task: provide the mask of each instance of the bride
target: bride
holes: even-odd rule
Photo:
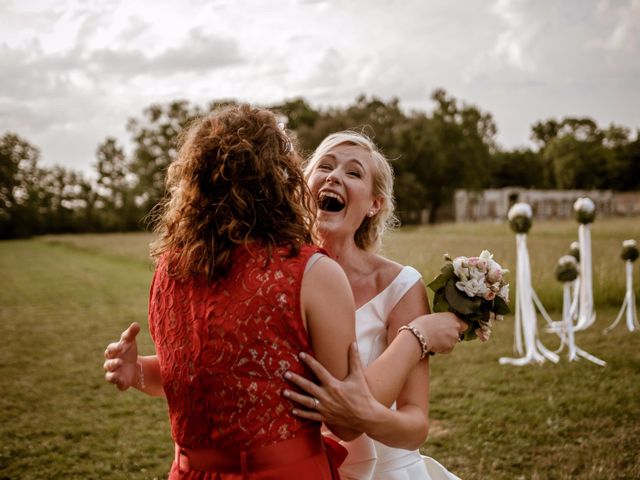
[[[393,178],[389,163],[368,137],[349,131],[328,135],[311,157],[305,170],[308,184],[317,204],[317,233],[321,245],[346,273],[356,302],[356,330],[359,359],[365,368],[381,355],[402,327],[418,316],[429,313],[426,292],[419,273],[410,266],[403,266],[376,253],[385,229],[394,223]],[[317,386],[294,374],[287,375],[291,381],[313,396],[307,397],[288,390],[285,394],[305,408],[293,410],[299,416],[328,423],[343,423],[369,433],[353,441],[344,443],[350,453],[340,471],[342,478],[387,480],[404,479],[458,479],[430,457],[422,457],[417,449],[424,441],[428,434],[429,362],[424,360],[414,368],[397,398],[389,397],[388,379],[381,378],[366,385],[360,365],[352,365],[351,376],[343,383],[335,379],[308,355],[305,359],[323,384]],[[393,404],[390,409],[375,401],[373,397],[388,405]]]

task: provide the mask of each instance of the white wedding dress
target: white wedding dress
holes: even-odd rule
[[[461,480],[432,458],[422,456],[417,449],[413,451],[389,447],[374,440],[363,434],[357,439],[351,442],[340,442],[349,450],[349,455],[340,469],[341,478],[352,480]],[[421,280],[421,274],[411,267],[405,266],[393,281],[380,293],[356,311],[356,332],[359,351],[362,362],[365,367],[378,357],[387,347],[387,320],[390,313],[411,287]]]

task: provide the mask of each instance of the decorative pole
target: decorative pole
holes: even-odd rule
[[[635,240],[624,240],[622,246],[621,258],[625,261],[626,271],[626,291],[624,300],[620,311],[613,324],[605,329],[602,333],[609,333],[618,323],[626,310],[626,322],[628,330],[632,332],[636,330],[640,330],[640,325],[638,321],[635,299],[635,294],[633,288],[633,262],[639,257],[639,251]]]
[[[531,271],[526,239],[532,224],[532,210],[529,204],[523,203],[517,203],[511,207],[508,213],[508,217],[511,229],[516,233],[517,259],[516,269],[516,292],[514,349],[522,357],[516,358],[503,357],[499,359],[499,364],[509,364],[519,366],[531,363],[543,363],[546,359],[556,363],[559,359],[558,355],[544,347],[538,337],[537,330],[537,318],[534,302],[549,324],[552,323],[546,311],[540,302],[531,284]]]
[[[586,359],[601,366],[605,366],[606,362],[603,361],[576,346],[575,341],[573,318],[571,312],[572,301],[571,296],[572,283],[578,278],[578,264],[574,256],[570,255],[565,255],[560,258],[555,272],[557,280],[563,283],[563,314],[561,322],[554,322],[550,330],[560,335],[562,342],[561,346],[556,352],[560,352],[566,344],[569,352],[568,357],[569,361],[576,361],[581,357]]]
[[[572,283],[571,294],[571,301],[570,312],[571,318],[576,322],[578,318],[579,304],[580,280],[579,274]],[[579,242],[575,241],[570,244],[569,255],[573,256],[578,265],[580,262],[580,249]]]
[[[575,329],[576,331],[585,330],[595,322],[596,314],[594,307],[592,283],[592,256],[590,226],[593,222],[595,218],[595,204],[589,197],[582,197],[577,199],[574,205],[574,210],[576,218],[580,224],[579,229],[580,263],[580,283],[579,298],[578,319]]]

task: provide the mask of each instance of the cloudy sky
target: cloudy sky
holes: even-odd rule
[[[590,116],[603,126],[612,122],[640,129],[640,0],[241,0],[132,0],[0,0],[0,134],[13,130],[41,149],[43,162],[90,171],[97,145],[108,135],[127,141],[126,120],[150,104],[182,98],[202,105],[213,99],[232,98],[265,104],[303,95],[316,107],[350,104],[360,92],[388,99],[397,96],[406,109],[430,110],[429,94],[438,87],[495,115],[499,143],[508,148],[528,144],[530,125],[537,120],[570,115]]]

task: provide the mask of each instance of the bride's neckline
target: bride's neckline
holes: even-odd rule
[[[366,302],[356,308],[356,312],[360,310],[380,297],[394,284],[403,273],[408,266],[403,266],[396,276],[392,279],[390,283],[379,292]]]

